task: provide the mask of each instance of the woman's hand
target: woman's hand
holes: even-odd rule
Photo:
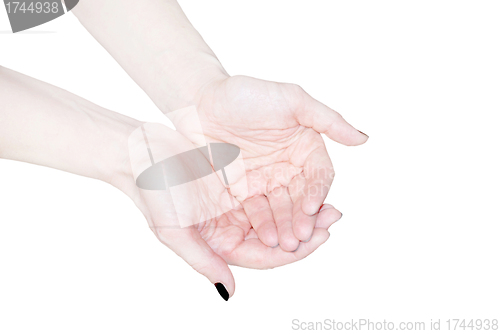
[[[360,145],[369,138],[351,127],[340,115],[312,98],[296,85],[268,82],[246,77],[229,77],[215,55],[189,21],[176,1],[87,0],[72,10],[82,23],[151,98],[160,110],[171,117],[177,129],[193,142],[199,143],[200,136],[210,142],[224,142],[237,145],[241,150],[245,164],[249,195],[245,200],[241,199],[242,209],[234,210],[197,228],[201,238],[195,232],[181,230],[167,231],[164,239],[191,240],[193,247],[182,248],[182,244],[167,243],[199,271],[206,274],[213,283],[218,276],[215,269],[217,260],[222,269],[227,267],[221,261],[255,267],[266,267],[289,262],[310,252],[325,238],[325,231],[316,232],[323,212],[317,214],[326,196],[333,178],[333,169],[320,133],[324,133],[331,139],[347,145]],[[177,119],[170,112],[192,106],[196,106],[201,121],[203,136],[198,128]],[[233,288],[228,269],[225,275],[231,295]],[[341,214],[330,206],[326,206],[335,218]],[[144,207],[157,206],[146,201]],[[304,244],[293,254],[302,239]],[[240,218],[239,214],[244,212],[247,218]],[[267,260],[262,254],[273,255]],[[214,223],[218,229],[209,229]],[[252,235],[260,239],[249,240]]]
[[[213,215],[214,212],[221,212],[219,197],[226,189],[216,176],[206,188],[206,183],[186,183],[185,195],[176,199],[175,205],[167,191],[146,191],[136,186],[137,163],[145,166],[138,155],[133,155],[135,133],[145,127],[152,130],[147,132],[153,158],[170,156],[193,149],[193,143],[181,134],[162,125],[151,126],[103,108],[63,90],[13,71],[0,67],[0,102],[3,107],[0,111],[0,158],[11,159],[45,166],[104,181],[120,189],[130,197],[143,213],[158,239],[178,254],[196,270],[209,278],[212,283],[222,283],[227,289],[230,296],[234,293],[234,280],[227,264],[256,268],[269,268],[293,262],[307,256],[328,238],[327,228],[339,217],[338,212],[326,204],[319,214],[313,238],[293,253],[266,246],[258,238],[241,206],[236,204],[234,209],[220,215]],[[180,216],[190,227],[181,228],[178,223]],[[146,147],[141,151],[148,158]],[[201,218],[211,216],[216,217],[206,220]],[[131,159],[132,155],[140,159]]]
[[[201,123],[204,136],[210,141],[231,143],[240,147],[245,164],[249,189],[248,198],[242,203],[251,225],[264,245],[272,247],[279,244],[281,249],[291,252],[298,248],[299,241],[308,241],[316,224],[317,213],[326,197],[333,180],[334,171],[320,132],[332,139],[346,145],[361,145],[369,138],[348,124],[339,114],[312,98],[297,85],[271,82],[243,76],[218,78],[201,88],[195,96],[196,106]],[[178,131],[194,141],[199,137],[199,130],[192,124],[167,112]]]
[[[234,279],[227,264],[251,268],[264,269],[284,265],[302,259],[310,254],[329,238],[328,227],[340,218],[340,213],[329,205],[325,205],[313,215],[315,223],[313,235],[308,242],[295,246],[295,252],[291,252],[263,243],[258,236],[259,232],[250,221],[259,213],[251,213],[249,218],[249,208],[256,208],[255,198],[243,203],[243,207],[233,198],[236,204],[235,208],[223,214],[204,221],[202,217],[210,216],[212,212],[222,211],[219,199],[226,188],[219,179],[215,178],[219,184],[211,183],[209,188],[202,182],[192,182],[185,184],[184,196],[175,198],[169,190],[144,190],[136,186],[136,177],[145,166],[138,157],[137,151],[147,151],[141,140],[143,135],[147,137],[147,143],[154,161],[160,161],[159,157],[170,157],[194,148],[193,144],[181,134],[162,125],[147,123],[133,133],[129,142],[129,154],[131,158],[130,170],[127,178],[122,178],[117,186],[129,195],[146,217],[150,227],[159,240],[181,257],[196,270],[207,277],[213,283],[221,283],[226,287],[229,296],[233,295],[235,287]],[[189,223],[187,227],[181,227],[178,223],[181,220]],[[275,224],[272,215],[268,218]],[[142,165],[141,169],[136,169],[136,165]],[[147,160],[149,154],[145,154]]]

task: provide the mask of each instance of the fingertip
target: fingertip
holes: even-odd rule
[[[311,238],[309,242],[300,242],[296,252],[299,259],[303,258],[311,253],[328,240],[330,233],[325,229],[319,228],[315,228],[312,234]]]
[[[231,297],[234,295],[235,289],[235,283],[234,278],[231,271],[228,272],[222,272],[214,273],[215,279],[209,279],[216,288],[222,298],[227,301]]]
[[[330,226],[342,218],[342,213],[338,210],[332,206],[328,204],[325,204],[321,209],[318,215],[318,217],[316,223],[316,228],[321,228],[326,229],[330,228]]]
[[[325,242],[329,239],[330,235],[330,233],[327,229],[326,231],[326,238],[324,242]]]
[[[301,225],[294,226],[293,230],[294,230],[295,237],[300,241],[306,240],[310,240],[312,234],[314,229],[314,227],[312,227],[305,225],[301,224]]]
[[[257,234],[258,234],[259,238],[265,246],[273,247],[277,246],[279,242],[278,239],[278,234],[276,228],[273,222],[273,224],[266,224],[266,227],[259,230]]]
[[[296,250],[299,246],[300,242],[295,236],[290,236],[292,237],[284,238],[280,242],[280,246],[282,250],[288,252],[292,252]]]
[[[302,203],[302,209],[303,213],[309,216],[313,216],[313,215],[317,214],[322,204],[320,203],[316,203],[313,201],[309,200],[304,200]]]
[[[351,140],[348,141],[351,142],[345,145],[350,146],[358,146],[363,144],[367,142],[369,138],[369,136],[363,132],[358,130],[355,130]]]
[[[366,136],[368,140],[369,136],[363,132],[359,130],[357,131],[359,132],[365,136]]]
[[[169,247],[196,271],[207,278],[213,284],[220,283],[224,286],[224,290],[227,291],[228,298],[234,294],[235,284],[233,275],[226,261],[209,246],[199,233],[194,233],[192,229],[170,229],[167,236],[170,240]],[[219,285],[218,291],[223,291]],[[164,243],[166,241],[159,239]]]
[[[356,130],[361,134],[362,134],[364,138],[362,138],[362,140],[359,145],[363,144],[367,142],[369,138],[369,136],[363,132],[359,130]]]
[[[325,133],[329,138],[337,142],[346,146],[356,146],[364,144],[369,138],[369,136],[363,132],[356,129],[351,125],[342,119],[342,121],[338,123],[332,123]]]
[[[316,248],[327,241],[330,236],[330,234],[328,230],[323,228],[314,228],[311,240],[308,242],[310,243]]]
[[[314,234],[318,236],[318,241],[319,245],[323,244],[324,243],[329,239],[330,235],[329,231],[325,229],[323,229],[317,228],[319,229],[315,229]]]
[[[229,292],[228,292],[223,283],[218,282],[214,284],[220,296],[227,302],[230,297]]]
[[[234,278],[229,268],[229,272],[218,272],[217,278],[213,280],[211,278],[210,280],[213,285],[214,283],[214,285],[222,298],[227,301],[228,299],[234,295],[235,291],[235,283]]]
[[[353,131],[354,135],[344,137],[343,139],[337,139],[336,141],[346,146],[358,146],[363,144],[367,142],[369,138],[370,137],[358,130]]]

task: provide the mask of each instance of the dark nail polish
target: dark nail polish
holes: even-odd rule
[[[364,135],[368,137],[369,139],[369,136],[363,132],[358,130],[358,132],[359,132]]]
[[[279,242],[276,246],[271,247],[271,248],[275,248],[279,246]]]
[[[342,212],[341,215],[339,219],[337,220],[338,222],[341,218],[342,220],[343,214]]]
[[[228,301],[229,297],[229,294],[225,287],[222,283],[215,283],[215,286],[217,290],[221,296],[225,301]]]
[[[300,241],[299,244],[297,248],[293,251],[291,252],[296,252],[300,247]]]

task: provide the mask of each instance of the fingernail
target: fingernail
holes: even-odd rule
[[[296,247],[298,248],[291,252],[296,252],[300,247],[300,242],[298,246],[299,247]]]
[[[229,294],[225,287],[222,283],[215,283],[215,286],[221,297],[226,301],[228,301],[229,297]]]
[[[368,137],[369,139],[369,136],[363,132],[359,130],[357,131],[364,135]]]
[[[275,248],[279,246],[279,242],[276,246],[271,247],[271,248]]]
[[[310,241],[312,237],[312,235],[306,240],[300,242],[306,243]]]
[[[343,214],[342,212],[341,215],[339,219],[337,220],[338,222],[341,218],[342,220]]]

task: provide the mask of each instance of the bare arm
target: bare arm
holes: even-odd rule
[[[214,80],[227,78],[227,74],[213,52],[191,24],[176,0],[147,0],[143,1],[123,0],[86,0],[79,3],[73,11],[83,25],[104,47],[151,98],[164,113],[195,104],[194,96],[201,87]]]
[[[107,110],[66,91],[0,66],[0,158],[15,160],[51,167],[72,173],[105,181],[116,186],[120,183],[118,179],[128,173],[124,162],[128,162],[127,151],[127,141],[129,134],[141,123],[123,115]]]

